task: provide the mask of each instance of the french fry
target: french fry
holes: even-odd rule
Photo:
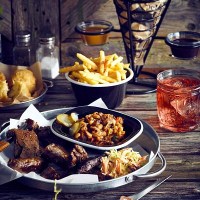
[[[71,78],[74,79],[74,78],[79,80],[81,82],[87,83],[93,85],[99,84],[98,83],[98,81],[92,80],[89,78],[84,76],[79,72],[72,72],[72,74]]]
[[[109,70],[108,77],[112,77],[110,78],[115,79],[115,82],[123,80],[123,74],[121,72],[113,70]]]
[[[90,73],[89,71],[89,73],[85,71],[80,71],[80,72],[84,77],[89,79],[92,80],[93,80],[101,84],[109,83],[110,82],[106,81],[105,80],[100,78],[100,74],[98,73]]]
[[[77,57],[81,60],[84,62],[82,63],[87,63],[86,65],[86,67],[88,63],[94,70],[98,69],[97,68],[97,65],[90,59],[83,55],[79,53],[77,53]]]
[[[104,73],[104,69],[106,68],[104,68],[105,60],[105,55],[104,51],[100,51],[100,69],[99,70],[100,74],[103,74]]]
[[[111,68],[120,63],[123,59],[123,57],[119,56],[121,57],[119,57],[112,62],[111,63]]]
[[[122,80],[121,75],[122,74],[118,71],[116,71],[116,77],[118,82]]]
[[[60,73],[65,73],[75,71],[79,71],[84,69],[83,65],[73,65],[75,66],[64,67],[60,69]]]
[[[113,78],[108,76],[100,75],[101,79],[102,79],[110,83],[118,82],[116,80],[116,79]]]
[[[124,64],[123,68],[125,68],[125,69],[130,67],[130,63],[126,64]]]
[[[60,73],[64,73],[69,72],[71,78],[80,82],[87,83],[92,85],[99,84],[104,84],[118,82],[122,80],[126,79],[127,68],[129,68],[130,64],[125,64],[121,61],[123,61],[123,57],[121,56],[116,55],[118,54],[105,55],[105,53],[102,49],[99,54],[99,57],[95,58],[89,58],[79,53],[77,53],[77,57],[82,61],[82,64],[78,63],[80,62],[75,62],[74,66],[65,67],[60,69]]]
[[[112,62],[115,55],[114,54],[106,58],[105,68],[109,68]]]

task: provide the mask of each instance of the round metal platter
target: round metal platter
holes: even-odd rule
[[[62,189],[62,192],[69,193],[84,193],[101,191],[107,189],[115,188],[129,183],[134,181],[138,178],[148,178],[157,176],[165,170],[166,166],[166,160],[160,152],[160,141],[158,136],[154,129],[150,125],[145,122],[141,120],[144,128],[143,131],[139,137],[128,145],[128,147],[132,147],[137,144],[141,146],[147,153],[153,152],[153,155],[149,161],[149,162],[139,169],[131,173],[121,177],[104,181],[93,183],[60,183],[57,180],[57,188]],[[22,183],[30,186],[31,187],[49,191],[54,191],[54,186],[55,182],[52,180],[38,180],[37,178],[23,177],[18,179]],[[68,108],[62,108],[64,109],[59,109],[47,111],[42,113],[48,120],[52,119],[56,117],[56,115],[66,112],[70,109]],[[158,157],[161,161],[161,166],[157,171],[149,173],[148,172],[153,166]],[[0,136],[5,136],[6,132],[7,132],[9,127],[5,127],[0,134]],[[96,154],[102,153],[102,151],[92,149],[92,154]],[[3,151],[0,155],[4,156]]]

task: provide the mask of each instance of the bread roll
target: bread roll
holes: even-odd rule
[[[36,79],[33,74],[33,72],[27,69],[17,69],[13,75],[12,78],[12,83],[14,86],[15,82],[21,82],[26,85],[29,90],[30,93],[33,93],[35,91],[36,87]]]
[[[14,98],[19,96],[30,97],[31,97],[31,94],[35,91],[36,87],[36,79],[33,74],[33,72],[27,69],[17,69],[13,75],[12,74],[11,85],[11,91],[9,93],[9,97]]]
[[[8,96],[7,96],[9,88],[8,87],[8,86],[5,76],[1,71],[0,73],[0,101],[4,102],[5,101],[8,99]]]
[[[21,81],[16,81],[14,85],[13,84],[12,88],[9,93],[9,97],[15,99],[17,96],[18,98],[25,97],[31,97],[31,94],[27,86]]]

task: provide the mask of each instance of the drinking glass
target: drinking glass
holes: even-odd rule
[[[186,69],[169,69],[171,70],[166,70],[162,72],[157,75],[157,109],[160,126],[174,132],[187,132],[195,129],[198,127],[200,119],[200,72],[194,70]]]

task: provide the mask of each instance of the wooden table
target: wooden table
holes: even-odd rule
[[[159,126],[156,107],[156,93],[149,93],[151,94],[135,95],[126,95],[126,96],[121,106],[116,109],[117,110],[130,115],[135,116],[149,123],[157,132],[160,138],[161,144],[161,151],[168,162],[165,172],[158,176],[160,177],[171,175],[173,176],[160,186],[142,198],[145,199],[193,199],[200,199],[200,146],[200,131],[198,130],[186,133],[173,133],[160,128]],[[62,75],[52,81],[54,82],[54,87],[49,89],[43,101],[36,105],[36,108],[40,111],[44,111],[52,109],[67,107],[76,106],[76,100],[73,94],[70,84],[65,79]],[[79,200],[83,199],[108,200],[115,200],[119,199],[121,195],[130,195],[142,189],[158,178],[143,179],[139,179],[127,185],[118,188],[100,192],[84,194],[59,193],[58,199],[62,199]],[[0,200],[9,199],[30,199],[28,200],[37,199],[52,199],[54,195],[53,190],[52,192],[48,192],[37,189],[31,188],[15,181],[11,182],[0,186]],[[155,64],[153,69],[153,60],[152,58],[155,51],[152,51],[147,69],[156,72],[160,71],[165,67],[169,67],[172,61],[160,60],[154,60]],[[10,119],[10,117],[18,119],[25,109],[16,110],[0,111],[0,124]],[[63,48],[70,45],[82,48],[79,41],[76,44],[69,41],[65,45],[64,43]],[[109,52],[117,50],[108,45],[108,50]],[[110,45],[117,44],[122,47],[118,41],[117,43],[114,39],[112,44],[110,41]],[[156,163],[153,170],[160,166],[160,163]],[[159,51],[158,58],[161,58],[162,51]],[[187,61],[187,63],[194,65],[193,61]],[[196,65],[196,68],[200,60],[196,60]]]

